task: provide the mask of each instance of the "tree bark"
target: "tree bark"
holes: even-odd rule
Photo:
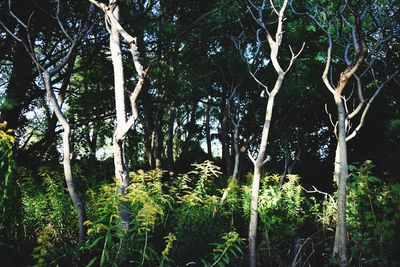
[[[148,69],[144,70],[140,60],[140,54],[138,48],[138,42],[137,38],[132,36],[126,32],[119,22],[119,10],[118,3],[113,0],[110,0],[109,5],[93,0],[88,0],[103,10],[109,20],[110,30],[110,48],[113,65],[116,112],[117,123],[113,138],[113,145],[115,172],[117,183],[118,192],[120,196],[125,195],[129,182],[129,171],[127,162],[125,158],[124,147],[125,139],[130,129],[136,122],[138,118],[138,113],[136,101],[143,87],[145,79],[147,75]],[[125,39],[129,46],[129,51],[132,57],[135,69],[137,73],[137,82],[134,90],[130,92],[129,97],[131,108],[131,116],[126,121],[124,94],[124,78],[122,57],[122,53],[120,45],[120,36]],[[128,203],[120,199],[119,206],[119,213],[122,224],[126,231],[129,229],[130,219]]]
[[[338,162],[335,162],[335,174],[337,175],[338,183],[338,218],[335,239],[334,256],[339,258],[339,266],[343,267],[348,265],[347,250],[347,235],[346,212],[346,184],[348,177],[347,147],[346,138],[346,112],[343,101],[340,95],[335,94],[335,102],[337,106],[338,112],[338,151],[337,156],[339,157]],[[336,171],[340,171],[337,174]]]
[[[264,31],[270,48],[270,58],[273,66],[278,76],[273,87],[272,91],[268,92],[268,86],[259,81],[250,71],[250,73],[257,83],[261,85],[266,91],[268,95],[268,99],[267,104],[260,145],[258,151],[257,159],[249,154],[251,160],[254,166],[254,175],[252,187],[250,220],[249,227],[249,259],[250,267],[256,267],[257,263],[256,258],[256,239],[257,227],[259,186],[262,167],[265,163],[267,161],[266,154],[269,132],[273,109],[275,96],[279,91],[282,85],[285,75],[289,70],[296,59],[300,54],[304,46],[304,42],[300,50],[296,55],[291,48],[291,57],[289,65],[284,71],[282,68],[278,60],[279,49],[282,41],[283,29],[284,13],[289,0],[285,0],[282,4],[279,12],[273,7],[278,17],[275,38],[272,37],[263,19],[263,7],[252,6],[258,12],[259,16],[257,21]]]
[[[124,79],[122,55],[120,44],[120,34],[115,24],[111,23],[110,42],[110,48],[114,74],[115,105],[116,111],[116,118],[117,122],[113,140],[113,150],[114,158],[115,176],[117,183],[118,191],[119,195],[123,195],[126,193],[126,189],[129,183],[129,171],[125,157],[124,146],[124,140],[120,140],[117,136],[120,130],[126,123],[124,87]],[[126,231],[129,227],[130,221],[129,208],[128,203],[120,200],[119,211],[119,216]],[[114,7],[113,15],[118,22],[119,20],[119,9],[118,5]],[[110,0],[110,5],[113,5],[114,1]]]
[[[235,125],[234,132],[234,141],[233,139],[234,144],[233,144],[235,155],[234,165],[232,177],[235,181],[237,181],[239,174],[240,156],[239,137],[239,125]]]
[[[249,234],[248,238],[249,242],[249,267],[257,267],[256,246],[257,229],[258,211],[257,212],[258,207],[259,187],[261,176],[261,168],[263,167],[256,163],[254,163],[254,169],[252,186],[251,197],[250,221],[249,226]]]
[[[274,100],[275,96],[272,92],[269,96],[266,108],[266,111],[261,140],[258,152],[257,159],[252,159],[254,170],[252,186],[251,199],[251,207],[249,229],[249,255],[250,267],[256,267],[256,242],[257,230],[258,208],[259,188],[262,168],[265,163],[265,158],[270,126],[273,110]],[[284,75],[280,75],[275,85],[276,93],[280,88],[283,81]]]
[[[58,120],[62,126],[64,130],[63,135],[63,163],[64,173],[68,191],[78,214],[79,226],[79,242],[82,244],[86,236],[86,226],[83,224],[86,220],[86,211],[84,203],[80,198],[76,190],[76,187],[73,179],[71,167],[70,135],[71,131],[70,126],[65,116],[62,111],[52,88],[51,79],[49,74],[46,70],[43,73],[43,78],[47,94],[47,95],[50,100],[51,105]]]
[[[232,177],[232,181],[233,181],[237,182],[239,174],[240,155],[239,138],[239,125],[235,125],[234,134],[234,146],[235,158],[233,172]],[[222,205],[227,197],[231,188],[230,185],[230,184],[227,185],[229,186],[225,189],[220,201],[221,206]]]

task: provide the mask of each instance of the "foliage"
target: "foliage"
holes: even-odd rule
[[[374,175],[372,171],[374,165],[369,159],[360,165],[349,165],[351,176],[348,183],[347,218],[350,244],[351,258],[351,264],[355,266],[390,266],[399,261],[397,250],[399,243],[398,236],[400,221],[399,211],[400,191],[400,184],[396,182],[386,182]],[[323,199],[319,200],[314,198],[310,198],[311,208],[317,222],[321,224],[323,233],[333,233],[336,225],[336,219],[337,205],[332,195],[323,192]],[[333,242],[329,241],[326,245],[328,251]]]
[[[104,13],[87,1],[3,1],[0,6],[0,121],[7,120],[9,125],[0,122],[0,260],[5,265],[71,266],[78,255],[87,266],[183,266],[187,265],[248,266],[246,242],[250,210],[251,176],[244,177],[253,167],[245,152],[253,150],[260,138],[260,128],[265,118],[265,105],[268,95],[252,75],[272,86],[274,78],[267,41],[260,31],[249,1],[226,0],[178,1],[119,1],[121,25],[137,39],[141,62],[149,71],[137,101],[137,122],[126,137],[124,150],[131,180],[125,194],[119,197],[115,184],[112,151],[115,126],[113,71],[109,48],[109,33]],[[364,95],[361,103],[366,106],[376,87],[383,85],[381,92],[369,109],[363,126],[349,145],[348,158],[357,162],[371,161],[350,166],[347,215],[352,266],[399,266],[400,184],[400,112],[398,82],[399,73],[391,80],[387,80],[398,68],[400,56],[398,0],[346,1],[288,1],[283,28],[289,45],[282,45],[279,57],[287,68],[292,52],[296,53],[305,41],[304,49],[288,73],[279,96],[274,105],[274,114],[269,133],[267,175],[262,179],[259,202],[258,246],[259,264],[263,266],[291,266],[296,253],[302,256],[302,265],[318,266],[329,263],[336,224],[337,206],[332,177],[336,138],[331,126],[335,113],[334,104],[321,79],[322,70],[327,60],[328,38],[316,21],[332,35],[332,62],[328,77],[337,77],[357,53],[357,47],[352,48],[354,15],[366,6],[361,30],[370,51],[357,72]],[[41,71],[37,70],[22,44],[10,34],[23,40],[48,71],[57,70],[56,64],[64,61],[66,53],[73,46],[72,57],[51,77],[53,88],[71,127],[71,161],[78,192],[86,204],[88,236],[83,244],[77,244],[78,221],[61,170],[60,136],[63,131],[46,98]],[[233,161],[233,130],[231,119],[240,121],[240,168],[238,180],[230,181],[227,197],[221,205],[220,198],[230,174],[229,161]],[[355,130],[359,121],[350,110],[357,106],[359,94],[357,79],[351,78],[343,95],[354,123],[347,124]],[[124,64],[125,90],[130,92],[136,87],[135,64]],[[121,226],[119,210],[121,200],[128,206],[131,219],[129,230]],[[273,2],[278,10],[283,1],[253,0],[252,4],[270,9]],[[266,26],[275,36],[273,13],[265,13]],[[71,41],[86,21],[92,22],[71,47]],[[261,67],[249,75],[247,64],[250,58]],[[122,59],[130,58],[129,44],[121,46]],[[288,175],[280,187],[278,173],[293,173],[300,175]],[[305,15],[296,15],[293,9],[314,16],[315,22]],[[212,142],[212,151],[205,152],[203,146]],[[244,49],[247,60],[243,60],[237,49]],[[157,165],[169,171],[154,169]],[[316,190],[304,191],[301,186]]]
[[[18,239],[19,200],[19,188],[16,182],[16,164],[14,160],[13,149],[13,145],[15,141],[13,135],[13,130],[6,130],[6,123],[0,123],[0,247],[4,248],[5,251],[0,253],[2,256],[4,252],[4,258],[8,254],[12,255],[17,244],[15,243]]]
[[[131,182],[127,189],[126,194],[119,197],[129,204],[132,222],[128,233],[122,229],[118,213],[118,198],[115,186],[108,184],[101,185],[97,192],[90,190],[88,204],[89,220],[85,223],[88,227],[89,239],[83,249],[91,254],[91,264],[109,265],[132,264],[140,266],[158,264],[164,266],[173,266],[175,261],[180,262],[181,253],[187,249],[182,245],[189,241],[185,238],[193,239],[195,234],[203,237],[201,228],[204,227],[203,231],[210,228],[215,230],[216,226],[209,223],[208,219],[215,217],[216,208],[218,203],[218,198],[207,194],[210,178],[218,174],[218,168],[210,162],[196,164],[194,170],[182,176],[171,184],[167,185],[161,183],[163,172],[158,169],[145,172],[140,170],[131,174]],[[153,234],[160,234],[169,229],[169,233],[164,237],[165,245],[159,243],[153,238]],[[190,184],[196,185],[192,191]],[[167,191],[175,193],[167,195]]]
[[[33,236],[37,234],[37,229],[43,229],[43,226],[52,225],[55,240],[67,244],[75,239],[75,234],[77,227],[77,223],[74,216],[75,211],[67,191],[64,186],[64,181],[62,173],[57,170],[53,170],[47,167],[43,167],[39,169],[37,178],[32,176],[29,172],[22,173],[21,189],[24,218],[23,222],[26,227],[26,232]],[[40,184],[34,180],[40,179]],[[67,240],[63,238],[68,237]]]
[[[259,216],[263,226],[261,230],[263,234],[259,235],[262,239],[259,249],[261,253],[260,260],[265,257],[267,260],[263,264],[278,265],[285,264],[285,255],[290,251],[299,232],[299,228],[303,225],[305,213],[303,209],[304,196],[299,181],[298,175],[287,175],[287,181],[281,186],[279,185],[280,175],[267,175],[262,179],[259,200]]]
[[[242,248],[244,244],[244,239],[240,237],[238,233],[234,231],[230,231],[232,232],[224,233],[222,236],[223,243],[213,243],[214,248],[211,255],[212,261],[209,263],[203,260],[202,261],[205,266],[211,267],[216,266],[220,267],[229,266],[233,265],[235,261],[240,260],[243,255]]]
[[[50,262],[45,258],[47,257],[49,253],[51,253],[54,248],[54,244],[55,232],[53,227],[50,223],[49,225],[45,226],[45,228],[38,233],[37,241],[38,245],[33,249],[33,259],[36,260],[36,264],[33,266],[37,267],[41,266],[46,265],[47,262]]]
[[[400,241],[398,237],[400,222],[400,183],[388,183],[373,175],[374,164],[368,160],[358,167],[351,166],[352,176],[349,184],[348,203],[347,210],[351,244],[350,243],[352,258],[357,265],[366,266],[388,266],[392,264],[394,259],[399,259],[397,248],[400,246]]]
[[[36,177],[26,170],[20,170],[22,206],[22,222],[25,234],[25,238],[31,242],[35,241],[36,244],[33,251],[33,257],[36,261],[37,266],[41,266],[45,263],[57,262],[58,263],[71,260],[69,258],[76,248],[76,243],[77,237],[76,230],[78,226],[72,202],[65,187],[62,172],[48,167],[41,167],[38,172],[38,176]]]

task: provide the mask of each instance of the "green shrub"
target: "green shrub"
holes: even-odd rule
[[[6,126],[6,123],[0,123],[0,252],[0,258],[4,260],[16,255],[18,244],[20,226],[19,222],[20,218],[20,196],[19,187],[16,180],[16,166],[13,154],[13,145],[15,141],[12,135],[13,130],[5,130]]]
[[[373,175],[372,170],[374,166],[371,161],[366,161],[360,167],[350,166],[352,176],[349,182],[347,211],[348,219],[348,230],[350,234],[350,246],[351,254],[354,264],[365,266],[395,266],[399,259],[398,252],[400,245],[399,233],[400,231],[400,183],[388,183]]]

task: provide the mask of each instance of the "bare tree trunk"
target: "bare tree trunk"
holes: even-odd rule
[[[57,74],[59,74],[64,67],[68,64],[74,64],[74,59],[73,55],[75,51],[77,44],[91,26],[87,23],[82,29],[82,30],[74,40],[65,33],[65,35],[72,41],[67,53],[59,63],[54,65],[51,71],[47,71],[45,66],[40,63],[34,50],[30,43],[26,43],[25,38],[20,39],[2,24],[3,27],[5,27],[7,32],[13,36],[13,38],[22,44],[34,63],[44,84],[46,92],[55,115],[62,126],[64,131],[63,136],[63,160],[64,174],[69,194],[78,213],[79,227],[79,242],[83,244],[86,234],[86,228],[84,224],[86,220],[86,210],[83,202],[76,191],[76,189],[72,174],[71,165],[71,159],[72,155],[71,150],[71,139],[70,141],[71,130],[70,126],[65,116],[62,111],[61,106],[52,88],[52,77]],[[67,73],[67,77],[64,81],[62,92],[65,91],[69,82],[70,73]],[[66,69],[70,72],[72,69],[71,65]],[[18,23],[23,24],[17,17],[16,19]],[[90,14],[87,20],[90,21]],[[79,255],[77,259],[79,265]],[[21,28],[24,25],[20,25]]]
[[[153,141],[153,133],[154,123],[153,116],[154,110],[153,105],[150,94],[145,90],[141,96],[143,107],[144,122],[143,122],[145,138],[144,142],[145,148],[145,155],[148,162],[149,168],[154,169],[155,167],[155,163],[154,154],[152,153]]]
[[[339,142],[337,142],[335,153],[334,172],[334,182],[336,183],[337,187],[338,189],[339,187],[339,180],[341,163],[340,158],[340,151]],[[334,244],[333,251],[333,258],[334,258],[338,257],[339,253],[339,243],[338,245],[339,237],[339,226],[338,219],[336,224],[335,231]]]
[[[114,79],[115,101],[117,123],[113,141],[113,148],[115,172],[115,177],[118,182],[118,191],[120,195],[124,195],[129,182],[129,172],[124,151],[124,141],[116,138],[119,128],[126,124],[124,87],[124,76],[123,69],[122,52],[120,46],[120,36],[119,31],[115,25],[111,22],[110,44],[110,48],[114,73]],[[128,203],[121,201],[119,208],[120,217],[125,229],[129,229],[130,220]],[[116,20],[119,21],[119,6],[115,6],[113,13]],[[110,0],[110,5],[115,1]]]
[[[126,190],[129,183],[129,171],[124,152],[124,145],[126,136],[131,127],[135,124],[138,118],[138,113],[136,103],[137,98],[141,92],[148,70],[145,70],[140,62],[140,54],[138,50],[138,42],[137,38],[133,37],[126,32],[119,22],[119,10],[118,3],[113,0],[110,0],[109,5],[93,0],[88,0],[103,10],[109,20],[106,20],[110,27],[110,48],[113,65],[114,75],[115,98],[117,123],[113,138],[113,149],[114,155],[115,175],[117,182],[118,193],[122,195],[126,194]],[[129,50],[132,56],[134,66],[138,76],[136,85],[133,91],[130,92],[129,97],[131,108],[131,116],[126,121],[124,94],[124,78],[122,57],[122,53],[120,45],[120,36],[125,39],[129,46]],[[128,230],[130,222],[129,209],[128,204],[120,199],[119,212],[124,229]]]
[[[289,163],[289,157],[288,155],[284,155],[284,167],[283,172],[280,178],[279,183],[279,187],[282,187],[284,181],[288,173]]]
[[[263,167],[256,163],[254,164],[253,183],[252,181],[251,201],[250,219],[249,228],[249,237],[248,235],[249,243],[249,267],[256,267],[257,263],[256,250],[256,237],[258,213],[257,209],[258,209],[259,186],[261,177],[261,167]]]
[[[284,13],[289,0],[285,0],[282,4],[279,13],[271,0],[271,5],[278,17],[275,37],[272,36],[267,28],[267,25],[264,21],[263,11],[266,5],[258,6],[253,5],[249,6],[249,10],[253,9],[257,12],[258,16],[256,19],[266,35],[270,50],[270,58],[273,66],[278,76],[273,87],[272,91],[268,91],[268,86],[256,78],[254,73],[250,72],[255,81],[265,89],[268,96],[266,111],[263,127],[262,134],[257,156],[255,159],[249,152],[249,156],[254,166],[254,174],[251,197],[251,208],[249,228],[249,259],[250,267],[256,267],[256,241],[258,209],[259,186],[262,167],[267,162],[266,154],[269,132],[273,109],[275,96],[279,91],[282,85],[285,75],[290,69],[292,65],[299,55],[304,47],[304,42],[300,50],[296,55],[291,48],[291,57],[290,62],[286,70],[283,70],[278,60],[279,49],[282,41],[283,29]],[[257,36],[258,41],[261,36]],[[261,31],[257,31],[258,34]]]
[[[239,125],[235,125],[234,132],[234,141],[233,139],[234,144],[233,145],[235,154],[235,158],[233,172],[232,179],[237,180],[239,175],[240,156],[239,137]]]
[[[338,148],[339,162],[335,163],[339,165],[338,182],[338,209],[337,234],[335,237],[335,244],[337,251],[337,255],[339,259],[339,264],[343,267],[348,265],[347,254],[347,235],[346,212],[346,184],[348,177],[347,147],[346,140],[346,112],[343,101],[340,95],[335,94],[335,100],[338,110]]]
[[[70,137],[70,126],[64,115],[61,110],[60,106],[52,89],[50,74],[46,71],[43,72],[43,78],[47,94],[50,100],[51,105],[56,115],[58,120],[61,124],[64,130],[63,137],[63,160],[64,174],[69,194],[77,211],[78,215],[79,225],[79,242],[82,244],[86,236],[86,226],[83,224],[86,220],[86,211],[85,206],[83,202],[76,191],[76,189],[72,174],[71,166]]]
[[[250,267],[256,267],[256,240],[257,230],[258,208],[259,188],[262,168],[266,161],[265,162],[266,151],[269,133],[270,126],[273,110],[275,96],[272,92],[269,96],[267,104],[265,117],[262,134],[261,141],[256,159],[252,158],[251,159],[253,163],[254,169],[252,188],[251,197],[251,209],[250,213],[249,234],[249,255]],[[284,74],[280,75],[275,85],[276,93],[278,92],[283,82]]]

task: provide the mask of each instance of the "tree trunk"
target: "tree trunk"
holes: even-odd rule
[[[170,111],[168,123],[168,131],[167,150],[167,162],[169,174],[170,178],[174,176],[174,159],[173,155],[174,145],[174,133],[175,113],[175,108],[171,107],[173,108]]]
[[[206,106],[206,111],[205,128],[205,132],[207,147],[207,153],[211,159],[212,157],[211,142],[210,125],[210,99],[208,99]]]
[[[92,132],[91,136],[89,131],[87,135],[87,140],[90,152],[89,158],[92,163],[96,163],[97,159],[96,158],[97,138],[97,130],[95,126],[93,126]]]
[[[61,110],[60,106],[52,89],[51,80],[49,73],[45,71],[43,74],[43,78],[47,94],[58,120],[62,126],[64,130],[63,137],[63,161],[64,173],[68,191],[78,214],[79,226],[79,242],[82,244],[86,236],[86,226],[83,224],[86,220],[86,211],[84,203],[80,198],[76,190],[76,189],[72,174],[71,166],[70,135],[70,126],[64,115]]]
[[[254,165],[253,182],[252,182],[251,201],[250,220],[249,227],[249,267],[256,267],[257,263],[256,252],[256,241],[257,233],[258,207],[259,187],[261,176],[261,166],[257,163],[255,163]]]
[[[232,165],[230,157],[229,149],[228,136],[228,129],[229,125],[228,118],[226,111],[226,98],[225,95],[222,99],[221,108],[221,114],[222,112],[220,124],[221,122],[221,134],[222,154],[222,160],[225,165],[225,167],[224,171],[225,175],[230,175],[232,172]]]
[[[154,109],[151,97],[147,90],[144,90],[142,94],[140,95],[143,105],[143,112],[144,124],[143,122],[144,130],[144,135],[145,154],[148,164],[148,166],[152,169],[156,168],[155,167],[155,162],[154,155],[152,152],[152,141],[154,126]]]
[[[162,107],[159,107],[158,109],[156,126],[155,131],[154,153],[155,163],[155,168],[157,168],[161,169],[162,167],[162,160],[163,140],[163,133],[162,129],[163,115],[164,111]]]
[[[234,166],[233,170],[232,179],[237,180],[239,175],[240,154],[239,139],[239,125],[236,125],[234,131],[234,147],[235,157]]]
[[[116,137],[119,132],[119,129],[123,127],[126,123],[124,89],[124,78],[122,56],[122,52],[120,46],[120,35],[116,26],[112,22],[111,26],[110,41],[110,48],[113,65],[114,77],[115,102],[117,123],[114,135],[113,142],[114,163],[115,169],[115,176],[117,183],[118,191],[119,195],[123,195],[126,193],[126,189],[129,183],[129,172],[124,151],[124,140],[118,140]],[[119,214],[125,230],[129,229],[130,220],[128,203],[121,201],[119,207]],[[117,21],[119,21],[119,8],[117,4],[113,10],[113,14]],[[110,6],[115,1],[110,0]]]
[[[239,125],[235,125],[234,136],[234,145],[235,159],[232,177],[233,182],[238,180],[239,172],[240,156],[239,137]],[[221,206],[222,205],[227,197],[230,190],[231,189],[230,184],[227,185],[229,186],[225,189],[220,201]]]
[[[346,112],[343,101],[340,95],[335,94],[335,101],[337,106],[338,112],[338,152],[336,156],[339,156],[339,161],[335,163],[335,174],[337,170],[336,165],[340,166],[339,167],[338,180],[338,215],[337,226],[335,235],[335,239],[334,258],[338,257],[340,266],[344,267],[348,265],[347,252],[347,236],[346,213],[346,184],[348,177],[347,147],[346,140]]]
[[[249,257],[250,267],[256,267],[256,241],[257,229],[258,207],[259,187],[261,175],[262,168],[265,163],[265,158],[270,126],[271,122],[275,96],[272,92],[269,96],[267,104],[265,117],[262,134],[260,146],[258,152],[257,159],[252,159],[253,164],[254,168],[254,174],[252,186],[251,201],[251,207],[249,229]],[[283,81],[284,75],[280,75],[275,85],[274,91],[277,92],[281,86]]]

